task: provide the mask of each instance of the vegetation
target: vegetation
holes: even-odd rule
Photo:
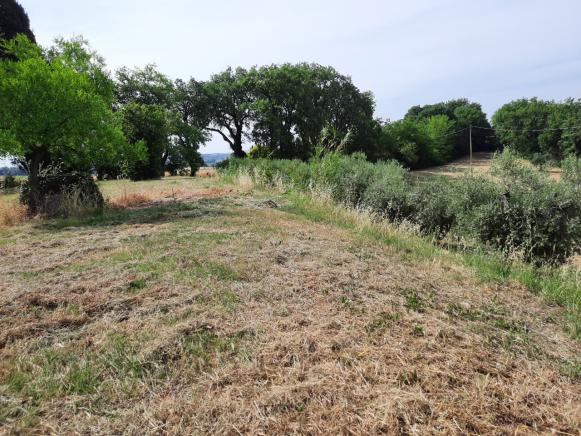
[[[378,216],[397,223],[406,221],[416,225],[420,233],[442,240],[448,233],[468,244],[472,241],[497,248],[508,258],[515,257],[537,264],[560,264],[581,247],[581,229],[579,225],[580,209],[577,166],[568,163],[568,173],[563,182],[555,182],[543,173],[517,158],[510,149],[505,149],[493,162],[493,179],[468,175],[458,179],[440,178],[428,180],[413,180],[405,169],[395,162],[375,164],[366,161],[362,155],[345,156],[333,152],[307,162],[259,159],[253,160],[231,160],[221,166],[226,174],[248,173],[259,182],[271,186],[282,183],[304,190],[314,190],[326,193],[335,201],[350,207],[368,209]]]
[[[110,160],[132,159],[140,153],[140,148],[127,146],[123,135],[111,110],[113,94],[106,75],[102,70],[101,60],[88,50],[82,41],[74,40],[69,42],[61,41],[49,51],[43,52],[24,37],[19,36],[5,44],[5,50],[17,60],[0,59],[0,154],[16,156],[27,170],[29,187],[26,202],[32,214],[40,212],[44,200],[41,196],[40,179],[42,169],[62,165],[68,168],[87,170],[99,162]]]
[[[560,161],[570,155],[577,156],[581,155],[581,100],[568,99],[562,102],[546,101],[533,98],[529,100],[522,99],[511,102],[503,106],[493,115],[492,120],[497,136],[502,144],[510,146],[520,153],[541,163],[552,160]]]
[[[0,0],[0,38],[10,40],[14,38],[18,35],[25,35],[31,42],[35,43],[35,37],[30,28],[30,24],[28,16],[21,5],[16,0]],[[5,58],[12,58],[11,54],[6,52],[3,46],[0,45],[0,59]]]
[[[235,427],[242,433],[284,433],[291,426],[323,426],[335,434],[344,431],[426,433],[441,431],[475,433],[530,431],[576,433],[579,429],[575,399],[579,396],[579,299],[573,273],[503,261],[500,255],[435,245],[405,229],[388,224],[361,210],[349,209],[291,188],[272,178],[276,191],[251,185],[243,172],[235,185],[218,178],[177,177],[136,182],[118,180],[97,182],[108,204],[102,214],[24,222],[0,230],[2,292],[0,326],[0,428],[7,433],[86,433],[98,428],[105,433],[121,433],[130,427],[144,432],[225,433]],[[393,181],[411,176],[392,161],[382,172]],[[333,175],[334,159],[349,159],[335,155],[323,173]],[[127,201],[138,196],[146,198],[138,206]],[[275,164],[291,166],[284,160],[263,161]],[[368,166],[362,158],[351,165]],[[535,294],[551,299],[549,305]]]

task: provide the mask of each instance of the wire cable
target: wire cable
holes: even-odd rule
[[[557,131],[565,131],[569,130],[573,131],[577,130],[581,130],[581,126],[566,127],[558,128],[533,129],[508,129],[489,127],[472,126],[472,128],[484,130],[502,131],[517,132],[534,132]]]

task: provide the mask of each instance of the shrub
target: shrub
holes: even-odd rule
[[[408,179],[408,172],[400,164],[395,161],[377,164],[375,177],[367,187],[362,198],[363,205],[371,209],[380,215],[392,221],[401,221],[411,216],[414,210],[410,193],[410,183]]]
[[[450,230],[456,221],[456,214],[451,206],[453,202],[453,191],[450,182],[444,178],[438,178],[438,179],[420,183],[416,188],[411,195],[411,200],[413,205],[414,211],[412,215],[412,221],[419,225],[421,233],[425,235],[433,235],[439,239],[443,238]]]
[[[494,157],[492,168],[493,178],[467,176],[457,179],[443,177],[413,182],[407,171],[394,161],[375,164],[368,162],[362,154],[347,156],[334,152],[313,159],[308,163],[300,161],[260,159],[230,159],[220,171],[224,175],[249,174],[254,182],[267,186],[287,185],[300,190],[315,190],[328,192],[334,201],[353,207],[364,207],[393,222],[410,221],[418,226],[422,234],[442,238],[449,233],[467,240],[492,246],[508,256],[516,256],[534,264],[560,264],[581,247],[581,191],[579,161],[571,158],[564,164],[563,182],[554,181],[530,164],[523,161],[509,149]]]
[[[480,241],[495,246],[507,254],[517,253],[526,261],[538,264],[544,263],[555,264],[564,262],[579,246],[579,216],[581,212],[581,205],[573,192],[562,183],[553,181],[545,174],[539,171],[531,165],[521,160],[509,148],[494,158],[492,172],[497,179],[500,194],[496,196],[496,201],[490,201],[478,210],[475,221]]]
[[[40,210],[40,214],[51,217],[61,216],[67,216],[98,212],[102,211],[104,204],[104,200],[100,191],[94,180],[90,175],[76,172],[61,174],[51,174],[43,175],[39,177],[41,203]],[[21,204],[28,206],[30,199],[30,190],[28,181],[21,186],[20,199]]]
[[[3,188],[6,190],[13,189],[19,186],[19,184],[15,177],[11,174],[7,174],[4,178],[3,184]]]

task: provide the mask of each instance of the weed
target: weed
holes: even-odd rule
[[[365,326],[365,329],[368,334],[371,334],[381,332],[388,328],[400,319],[400,314],[396,312],[382,312],[370,323]]]
[[[405,291],[405,301],[404,305],[408,310],[412,310],[421,313],[425,312],[427,307],[429,306],[428,302],[420,295],[414,291]]]
[[[132,293],[136,293],[140,290],[144,289],[146,286],[146,280],[144,279],[135,279],[137,280],[133,280],[128,284],[127,288],[127,292]]]
[[[421,337],[425,336],[425,334],[423,326],[417,324],[413,326],[412,331],[412,335],[417,337]]]
[[[410,386],[418,384],[422,381],[421,380],[417,372],[418,371],[414,369],[413,371],[403,371],[398,374],[397,379],[399,385],[402,386]]]

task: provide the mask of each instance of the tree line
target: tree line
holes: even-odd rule
[[[314,155],[327,152],[362,153],[371,161],[395,159],[411,169],[441,164],[467,154],[471,134],[475,151],[494,150],[507,145],[529,157],[558,160],[581,151],[581,100],[568,100],[562,103],[523,99],[503,105],[493,116],[491,125],[479,104],[462,99],[411,108],[401,120],[393,121],[376,118],[374,97],[370,92],[362,92],[350,78],[331,67],[308,63],[273,65],[248,68],[229,68],[205,80],[172,80],[153,65],[133,69],[121,68],[112,76],[103,59],[81,38],[57,39],[52,47],[43,48],[36,44],[25,12],[15,0],[0,0],[0,32],[5,38],[0,44],[0,155],[14,156],[29,175],[29,207],[34,211],[37,207],[42,175],[48,171],[66,173],[76,171],[95,174],[100,178],[126,177],[136,180],[159,178],[167,171],[174,175],[188,169],[192,176],[203,162],[198,150],[214,134],[219,135],[230,147],[235,157],[307,160]],[[245,144],[252,144],[247,154]]]

